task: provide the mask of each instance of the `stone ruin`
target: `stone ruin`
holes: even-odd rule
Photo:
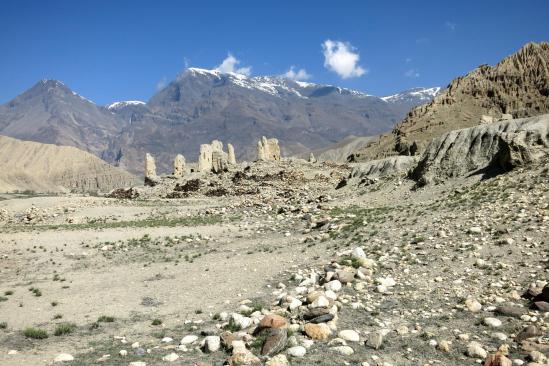
[[[223,143],[218,140],[213,140],[211,144],[202,144],[200,147],[200,151],[198,165],[198,171],[203,172],[210,172],[219,173],[228,169],[228,165],[232,165],[236,164],[235,152],[232,144],[228,144],[227,147],[228,152],[223,152]]]
[[[173,175],[178,178],[182,177],[185,173],[186,168],[186,164],[184,156],[180,154],[177,154],[174,160],[174,166]]]
[[[210,172],[219,173],[227,170],[229,165],[236,165],[235,149],[231,143],[227,144],[227,152],[223,152],[223,143],[218,140],[213,140],[211,144],[201,144],[198,162],[198,172]],[[154,157],[150,153],[146,153],[145,158],[145,185],[153,186],[157,184],[160,179],[156,172],[156,166]],[[185,158],[182,154],[177,154],[173,163],[173,177],[180,178],[184,176],[187,170]]]
[[[154,186],[158,181],[158,177],[156,171],[156,166],[154,157],[150,154],[146,152],[145,159],[145,185],[147,185]]]
[[[277,161],[281,160],[280,149],[277,138],[267,139],[264,135],[261,140],[257,144],[257,160],[262,161]]]

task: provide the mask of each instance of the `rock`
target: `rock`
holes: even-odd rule
[[[527,313],[527,310],[521,307],[515,306],[501,306],[496,308],[495,313],[506,316],[518,318]]]
[[[440,351],[445,352],[450,352],[450,344],[448,341],[442,340],[438,343],[437,347]]]
[[[276,138],[267,139],[264,135],[257,145],[257,160],[264,161],[277,161],[281,159],[279,143]]]
[[[198,340],[198,336],[194,335],[188,335],[186,336],[185,336],[181,339],[180,344],[184,345],[188,345],[193,343],[197,341]]]
[[[472,298],[467,298],[465,301],[465,305],[470,312],[475,313],[480,312],[482,308],[482,305],[476,300]]]
[[[121,357],[126,357],[128,354],[129,353],[125,350],[121,350],[120,349],[119,354]]]
[[[383,335],[381,332],[375,331],[368,335],[367,342],[366,340],[366,345],[376,350],[380,348],[383,342]]]
[[[71,355],[66,353],[62,353],[55,357],[54,362],[57,363],[65,362],[69,362],[74,360],[74,357]]]
[[[472,227],[471,227],[468,229],[468,233],[478,235],[482,233],[482,229],[480,227],[476,226]]]
[[[260,322],[259,321],[258,327],[259,329],[266,328],[280,328],[287,327],[287,322],[285,318],[281,316],[274,314],[270,314],[265,316],[264,316]]]
[[[259,358],[254,355],[251,351],[247,350],[243,341],[232,341],[232,347],[233,351],[231,356],[229,357],[228,362],[229,365],[234,366],[251,365],[260,363]]]
[[[167,362],[172,362],[176,361],[179,357],[176,353],[173,352],[163,357],[162,360],[163,360]]]
[[[487,353],[482,346],[482,345],[475,341],[471,341],[467,346],[467,355],[471,357],[476,358],[484,359],[487,357]]]
[[[146,366],[146,363],[141,361],[134,361],[129,363],[129,366]]]
[[[266,361],[265,366],[290,366],[290,364],[288,360],[284,354],[279,354]]]
[[[497,353],[489,355],[486,359],[484,365],[485,366],[512,366],[512,361],[500,352],[497,352]]]
[[[536,308],[541,311],[545,312],[549,312],[549,302],[543,301],[538,301],[534,302],[535,309]]]
[[[324,323],[315,324],[311,323],[307,323],[304,327],[304,330],[307,335],[308,336],[312,339],[317,340],[324,340],[328,338],[330,336],[331,332],[329,326]]]
[[[341,290],[342,285],[340,281],[338,280],[334,280],[325,284],[324,286],[326,290],[330,290],[336,292],[337,292],[340,290]]]
[[[306,348],[302,346],[296,346],[289,348],[286,350],[287,354],[293,357],[300,358],[305,356],[306,352]]]
[[[8,355],[14,355],[18,354],[18,351],[16,350],[9,350],[8,353]]]
[[[227,144],[228,160],[228,164],[233,165],[237,164],[236,163],[235,151],[233,145],[229,143]]]
[[[352,257],[358,259],[366,258],[366,255],[364,251],[361,247],[357,247],[353,249],[352,253]]]
[[[210,335],[212,336],[206,336],[205,339],[204,346],[205,352],[211,353],[214,352],[218,351],[220,349],[221,341],[220,337],[218,336]]]
[[[329,300],[325,297],[326,296],[321,295],[313,301],[310,305],[311,308],[328,307],[330,304]]]
[[[317,161],[313,153],[311,152],[309,156],[308,162],[311,163],[316,163]]]
[[[350,174],[351,178],[370,181],[381,178],[396,176],[404,176],[410,169],[414,167],[417,162],[417,157],[407,156],[394,156],[385,158],[367,161],[368,162],[354,164],[353,168]]]
[[[518,344],[519,343],[526,339],[536,337],[540,335],[541,335],[541,333],[537,328],[537,327],[533,325],[529,325],[523,329],[516,335],[515,340]]]
[[[170,343],[174,340],[170,337],[165,337],[161,339],[161,342],[164,343]]]
[[[284,328],[266,328],[261,334],[267,336],[262,346],[261,351],[261,355],[264,356],[272,355],[278,353],[283,350],[286,346],[287,342],[287,330]]]
[[[309,322],[315,324],[322,323],[326,323],[334,319],[334,315],[332,314],[326,314],[310,319]]]
[[[354,352],[353,348],[352,348],[349,346],[342,345],[342,346],[331,347],[330,349],[333,351],[342,355],[349,356],[353,354]]]
[[[526,164],[547,154],[545,147],[549,146],[548,136],[549,116],[542,115],[534,117],[481,125],[468,128],[451,131],[435,139],[430,142],[417,165],[410,174],[411,178],[417,181],[420,186],[425,184],[441,182],[452,177],[464,176],[471,172],[492,168],[508,170],[520,165]]]
[[[352,330],[343,330],[338,333],[339,338],[340,338],[346,341],[354,342],[358,342],[360,341],[360,337],[358,333],[356,331]]]
[[[496,318],[488,317],[483,320],[483,322],[484,324],[491,327],[500,327],[502,324],[501,320],[500,320]]]
[[[214,150],[212,153],[212,168],[211,170],[215,173],[220,173],[228,170],[228,165],[227,154],[222,151]]]
[[[381,277],[376,279],[376,281],[378,284],[387,288],[392,287],[396,285],[396,281],[391,277],[390,276],[386,277]]]
[[[248,327],[252,325],[252,319],[248,317],[246,317],[240,314],[236,313],[232,313],[231,316],[231,317],[235,324],[236,324],[242,329],[248,328]]]
[[[336,273],[337,278],[341,283],[345,284],[350,283],[354,281],[355,274],[356,273],[345,270],[337,270]]]
[[[174,160],[174,166],[173,175],[178,178],[182,177],[185,173],[186,165],[184,156],[180,154],[177,154]]]
[[[542,352],[536,351],[531,351],[528,356],[531,361],[536,362],[542,364],[543,362],[544,364],[547,359],[547,358]]]

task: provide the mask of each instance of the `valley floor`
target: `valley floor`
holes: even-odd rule
[[[397,177],[363,185],[353,182],[336,191],[334,181],[317,178],[331,170],[341,173],[344,168],[309,163],[302,186],[282,194],[247,196],[121,199],[83,196],[8,197],[0,202],[0,365],[50,365],[64,353],[69,365],[158,365],[221,365],[238,351],[230,349],[232,340],[243,340],[248,350],[271,365],[284,365],[284,358],[292,365],[476,365],[498,349],[517,364],[533,362],[544,365],[549,354],[548,313],[531,308],[531,300],[521,297],[529,288],[534,292],[548,281],[549,169],[546,162],[484,180],[474,177],[414,190],[412,182]],[[290,324],[282,337],[252,332],[259,320],[269,313],[279,314]],[[323,340],[303,325],[311,323],[310,312],[331,319],[317,330],[331,333]],[[279,353],[286,357],[260,357],[266,338],[280,342],[269,356]],[[204,352],[204,339],[211,341],[221,334],[222,349]],[[329,303],[317,307],[313,300],[323,297]]]

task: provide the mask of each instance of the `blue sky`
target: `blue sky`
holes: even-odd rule
[[[360,90],[376,95],[386,95],[415,86],[444,86],[452,79],[467,72],[484,63],[493,64],[529,41],[549,41],[549,0],[421,1],[305,1],[146,1],[142,0],[92,1],[48,1],[4,0],[0,9],[0,103],[6,102],[44,78],[60,79],[78,93],[100,104],[121,100],[148,100],[162,84],[173,79],[188,66],[207,68],[216,68],[231,54],[242,72],[250,71],[252,75],[267,75],[284,74],[294,65],[294,77],[309,77],[308,81],[333,84]]]

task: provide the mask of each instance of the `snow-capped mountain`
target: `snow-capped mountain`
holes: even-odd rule
[[[391,103],[408,102],[412,102],[416,105],[426,103],[430,101],[441,92],[441,87],[434,87],[428,88],[418,87],[409,90],[392,95],[383,97],[381,99],[387,102]]]
[[[135,173],[141,174],[143,157],[146,151],[156,156],[159,171],[169,171],[175,154],[183,153],[189,161],[195,161],[201,144],[217,139],[234,144],[239,159],[254,159],[257,140],[263,135],[279,138],[284,155],[290,155],[324,147],[351,135],[372,136],[389,130],[406,115],[411,106],[428,101],[429,89],[418,89],[385,98],[381,98],[358,91],[336,86],[296,81],[279,76],[266,76],[248,77],[243,75],[196,68],[190,68],[147,101],[118,101],[104,107],[97,105],[74,92],[61,82],[53,80],[40,81],[35,86],[6,104],[0,106],[0,134],[33,141],[75,146],[93,153],[109,162],[117,164]]]
[[[120,102],[115,102],[105,107],[109,110],[117,110],[130,106],[141,106],[146,104],[146,102],[140,101],[118,101]]]

